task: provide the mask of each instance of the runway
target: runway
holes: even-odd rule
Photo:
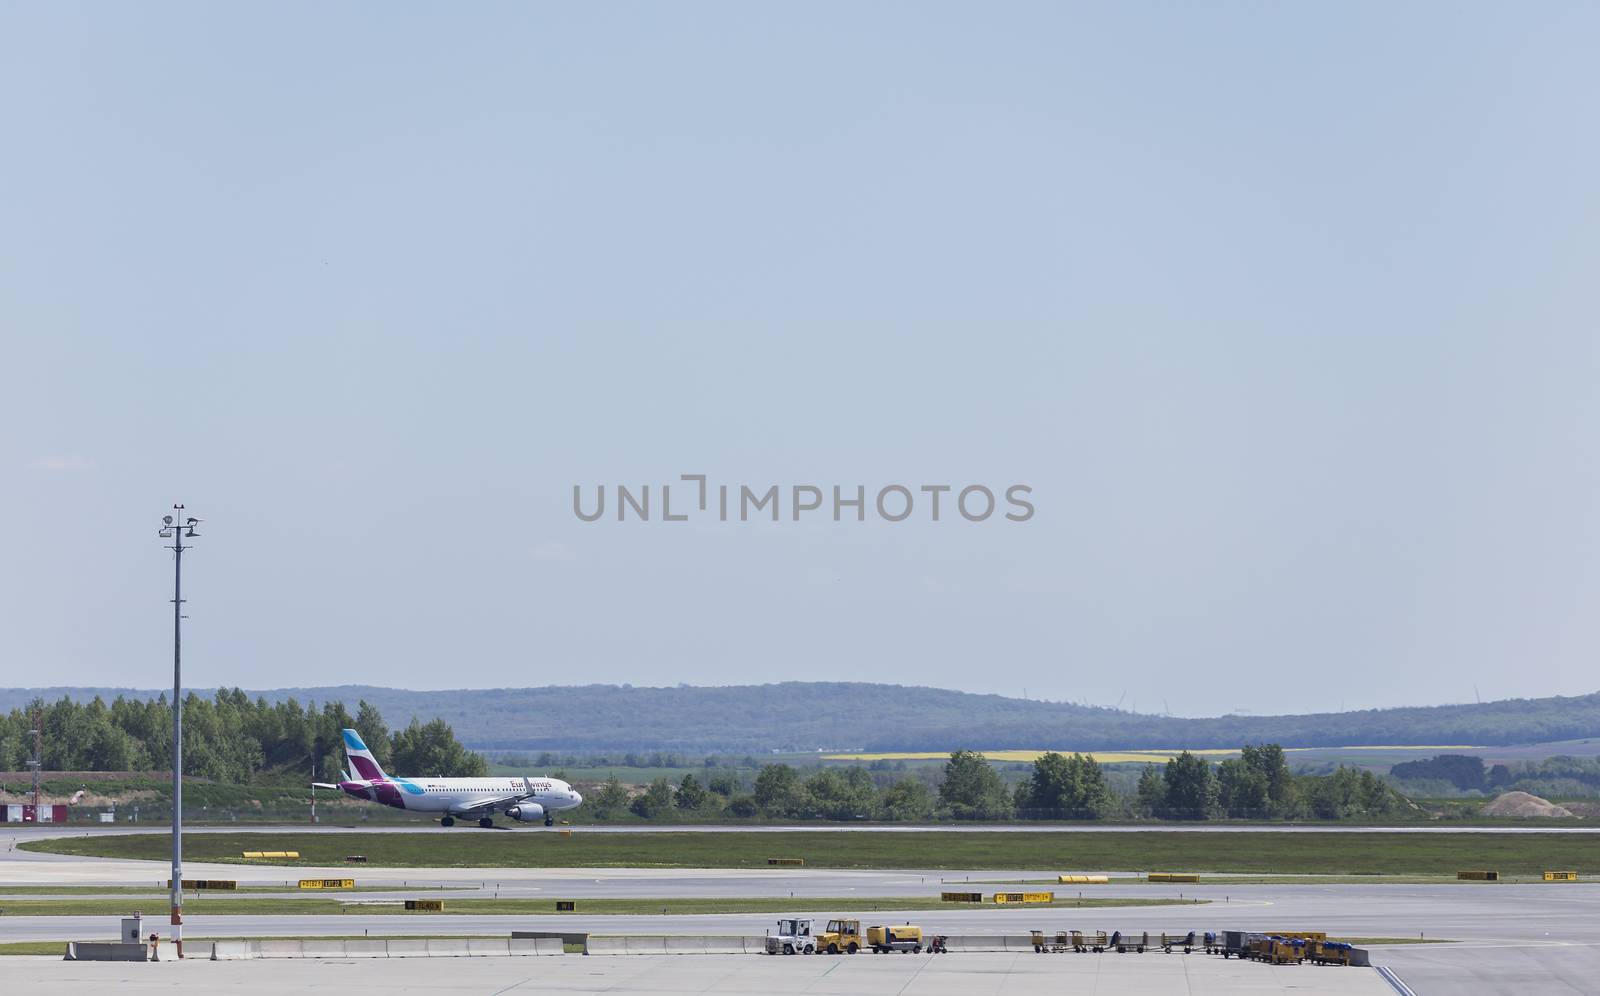
[[[655,869],[537,868],[272,868],[190,862],[187,877],[235,878],[243,885],[281,885],[298,877],[355,877],[361,885],[447,888],[418,895],[562,898],[579,900],[577,914],[512,916],[350,913],[320,916],[188,915],[188,936],[506,935],[513,929],[550,929],[602,933],[765,934],[777,913],[674,916],[583,913],[584,898],[739,897],[794,897],[789,915],[837,916],[816,899],[858,896],[928,896],[927,909],[884,913],[879,920],[916,922],[928,930],[948,934],[999,933],[1068,929],[1184,932],[1188,930],[1320,930],[1343,936],[1447,938],[1457,943],[1377,948],[1373,960],[1391,965],[1419,995],[1586,993],[1599,992],[1600,942],[1600,883],[1571,883],[1143,885],[1081,886],[1085,897],[1206,899],[1206,905],[1072,909],[961,908],[938,902],[937,893],[972,882],[972,891],[994,891],[993,880],[1052,879],[1058,869],[1016,870]],[[76,858],[8,849],[10,840],[31,838],[40,831],[0,834],[0,897],[9,885],[158,885],[166,880],[165,862]],[[109,917],[17,917],[0,915],[0,940],[103,938],[115,927]],[[159,915],[163,901],[129,897],[129,908]],[[341,897],[394,902],[406,893],[375,892]],[[1078,893],[1080,886],[1053,886],[1058,895]]]
[[[923,910],[885,912],[879,919],[916,922],[930,930],[951,934],[1024,932],[1030,929],[1113,929],[1182,932],[1192,929],[1321,930],[1335,935],[1444,938],[1471,945],[1551,946],[1600,945],[1600,885],[1564,886],[1299,886],[1187,887],[1185,897],[1211,900],[1200,905],[1106,907],[1089,909],[965,907],[939,903],[934,896]],[[583,913],[582,899],[589,896],[682,897],[707,894],[698,883],[663,881],[620,868],[593,882],[527,883],[529,888],[545,888],[544,896],[578,899],[578,913],[507,915],[365,913],[277,915],[187,915],[191,933],[207,936],[334,936],[368,933],[506,934],[510,929],[581,930],[599,933],[764,934],[772,925],[777,913],[694,915],[612,915]],[[1,919],[8,939],[91,937],[106,930],[108,918],[6,916]],[[839,912],[808,901],[823,896],[913,894],[888,882],[862,881],[847,889],[835,881],[804,882],[791,878],[796,893],[791,913],[826,918]],[[752,877],[745,878],[741,896],[783,895]],[[367,897],[396,903],[403,894],[387,893]],[[153,903],[129,898],[129,908]]]

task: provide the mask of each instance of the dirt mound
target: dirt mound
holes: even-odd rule
[[[1554,804],[1540,797],[1522,791],[1512,791],[1500,795],[1482,808],[1485,815],[1522,818],[1539,817],[1562,818],[1574,818],[1575,814],[1566,808]]]

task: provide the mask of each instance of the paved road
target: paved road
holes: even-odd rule
[[[1600,947],[1593,944],[1503,942],[1471,946],[1413,946],[1374,950],[1374,962],[1388,965],[1418,996],[1451,996],[1458,993],[1474,996],[1591,996],[1600,991]]]
[[[1278,967],[1198,956],[992,954],[770,958],[758,956],[698,955],[595,957],[195,962],[135,965],[18,958],[5,959],[7,989],[26,993],[169,992],[176,985],[243,996],[324,989],[381,996],[404,990],[483,994],[554,994],[612,992],[672,994],[739,993],[876,996],[972,996],[976,993],[1003,993],[1013,996],[1277,996],[1311,991],[1329,996],[1394,996],[1375,971],[1294,966]]]

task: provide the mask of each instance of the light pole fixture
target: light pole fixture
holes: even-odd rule
[[[170,890],[172,939],[177,957],[182,958],[182,697],[181,672],[181,626],[183,600],[181,596],[181,558],[187,547],[183,540],[197,537],[196,527],[201,520],[185,514],[185,505],[175,503],[172,514],[164,515],[158,536],[174,541],[168,548],[174,551],[174,628],[172,778],[172,845]]]

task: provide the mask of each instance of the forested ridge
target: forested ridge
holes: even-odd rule
[[[1488,745],[1543,742],[1600,736],[1600,695],[1507,700],[1488,703],[1277,716],[1165,717],[1076,704],[1019,699],[930,688],[861,683],[787,682],[777,684],[713,687],[640,687],[608,685],[421,691],[362,686],[284,689],[239,693],[252,700],[335,703],[352,711],[364,700],[396,724],[441,719],[471,748],[494,750],[668,750],[748,752],[831,749],[947,751],[962,744],[1027,749],[1235,748],[1244,742],[1272,742],[1297,747],[1367,744]],[[35,698],[113,701],[118,695],[150,701],[160,693],[115,689],[0,689],[0,709],[17,709]]]

